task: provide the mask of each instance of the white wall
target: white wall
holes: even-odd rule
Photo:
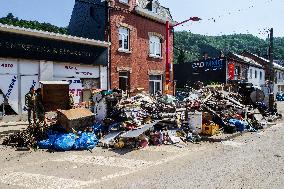
[[[24,99],[25,95],[29,90],[32,85],[38,88],[40,80],[44,81],[55,80],[65,80],[70,81],[70,91],[75,94],[75,101],[79,103],[79,97],[83,88],[80,79],[83,78],[100,78],[101,89],[107,89],[107,74],[107,67],[99,66],[94,66],[75,64],[65,63],[61,63],[49,61],[38,61],[18,59],[12,59],[0,58],[0,88],[3,92],[8,97],[9,103],[15,112],[19,114],[24,113]]]
[[[35,86],[33,87],[38,87],[39,61],[22,60],[16,59],[0,59],[0,87],[1,89],[8,99],[8,102],[11,106],[14,111],[19,114],[25,112],[24,106],[24,102],[25,94],[29,91],[30,87]]]
[[[276,80],[277,78],[276,82],[277,81],[274,85],[274,93],[276,96],[277,92],[284,92],[284,71],[280,70],[275,70],[275,77],[277,77]]]
[[[265,73],[264,69],[261,69],[256,67],[250,66],[248,70],[248,82],[254,84],[252,85],[260,86],[264,84],[265,84]]]

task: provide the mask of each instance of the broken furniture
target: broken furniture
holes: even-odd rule
[[[57,111],[57,109],[60,109],[65,110],[69,109],[69,82],[65,81],[40,81],[39,83],[41,84],[42,96],[43,104],[46,112],[53,111]]]

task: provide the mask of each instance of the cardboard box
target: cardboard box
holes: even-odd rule
[[[87,128],[92,126],[93,125],[95,120],[95,116],[90,110],[81,108],[77,108],[79,109],[63,110],[58,110],[57,113],[57,119],[60,125],[64,127],[67,132],[82,131],[83,131]]]

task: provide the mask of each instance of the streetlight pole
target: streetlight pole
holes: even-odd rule
[[[166,70],[165,75],[166,79],[165,92],[167,94],[169,94],[170,90],[170,87],[172,83],[171,75],[172,73],[172,66],[170,52],[170,31],[175,27],[185,23],[189,21],[199,21],[202,19],[198,17],[192,17],[184,21],[171,26],[169,21],[166,21]]]

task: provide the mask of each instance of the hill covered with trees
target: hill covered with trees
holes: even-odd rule
[[[41,23],[37,21],[30,21],[19,19],[16,17],[11,13],[10,13],[5,17],[0,18],[0,23],[10,25],[17,26],[19,27],[32,29],[45,31],[50,32],[58,33],[63,34],[67,34],[67,28],[65,27],[58,27],[53,25],[49,23]]]
[[[181,32],[175,32],[175,46],[174,50],[175,58],[175,63],[185,62],[189,61],[193,61],[203,58],[204,53],[208,53],[209,56],[213,58],[220,56],[220,52],[225,54],[229,52],[237,53],[241,53],[245,50],[262,56],[267,56],[269,43],[268,39],[264,40],[250,34],[240,34],[217,36],[208,36],[190,33],[190,32],[183,31]],[[274,59],[284,59],[284,37],[275,38],[274,45]]]

